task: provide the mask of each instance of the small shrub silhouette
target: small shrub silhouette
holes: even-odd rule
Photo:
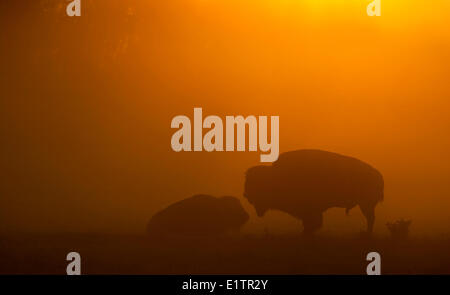
[[[397,239],[405,239],[408,237],[409,233],[409,227],[411,223],[411,220],[407,220],[401,219],[391,223],[389,221],[386,225],[391,234],[392,238]]]

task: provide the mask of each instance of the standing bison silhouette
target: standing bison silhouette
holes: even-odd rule
[[[358,159],[320,150],[299,150],[281,154],[278,160],[270,166],[256,166],[249,169],[246,173],[245,191],[244,195],[255,208],[257,213],[261,217],[270,209],[281,210],[303,221],[304,233],[311,234],[321,228],[323,221],[323,212],[330,208],[335,207],[345,208],[347,213],[354,207],[358,205],[367,220],[367,230],[370,234],[373,230],[375,215],[375,208],[378,202],[382,201],[384,196],[384,183],[382,175],[374,168]]]
[[[153,216],[149,222],[147,228],[147,234],[155,236],[207,236],[223,234],[230,231],[238,230],[241,226],[247,222],[249,216],[237,198],[228,196],[218,198],[207,195],[195,195],[175,203],[160,211]]]

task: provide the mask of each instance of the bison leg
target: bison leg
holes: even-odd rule
[[[374,225],[375,217],[375,205],[369,204],[360,204],[359,206],[361,210],[367,221],[367,231],[368,233],[372,233]]]
[[[304,218],[302,218],[304,229],[304,233],[308,235],[312,234],[321,228],[323,223],[323,217],[322,212],[312,212],[302,217]]]

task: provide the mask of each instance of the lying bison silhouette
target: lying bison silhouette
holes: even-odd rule
[[[149,222],[147,228],[148,234],[162,236],[172,235],[179,236],[206,236],[222,234],[231,231],[238,230],[250,218],[237,198],[229,196],[217,198],[207,195],[195,195],[175,203],[160,211],[153,216]]]
[[[304,233],[310,234],[321,228],[323,221],[323,212],[330,208],[335,207],[345,208],[348,215],[349,210],[358,205],[367,220],[367,229],[370,234],[373,230],[375,215],[375,208],[378,202],[382,201],[384,196],[384,183],[382,175],[374,168],[358,159],[320,150],[299,150],[281,154],[278,160],[270,166],[256,166],[249,169],[246,173],[245,191],[244,195],[255,208],[258,216],[263,216],[267,210],[272,209],[283,211],[303,221]]]

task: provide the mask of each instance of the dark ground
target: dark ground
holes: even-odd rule
[[[381,253],[381,268],[383,274],[450,274],[450,237],[435,239],[412,239],[401,241],[394,241],[388,238],[363,238],[358,236],[334,237],[319,236],[314,238],[308,238],[300,236],[268,236],[262,237],[248,236],[220,237],[205,239],[181,239],[153,240],[146,236],[116,235],[66,234],[62,235],[44,235],[2,236],[0,240],[0,274],[65,274],[67,262],[65,258],[68,252],[75,251],[81,254],[83,274],[365,274],[367,263],[365,257],[368,252],[375,251]]]

